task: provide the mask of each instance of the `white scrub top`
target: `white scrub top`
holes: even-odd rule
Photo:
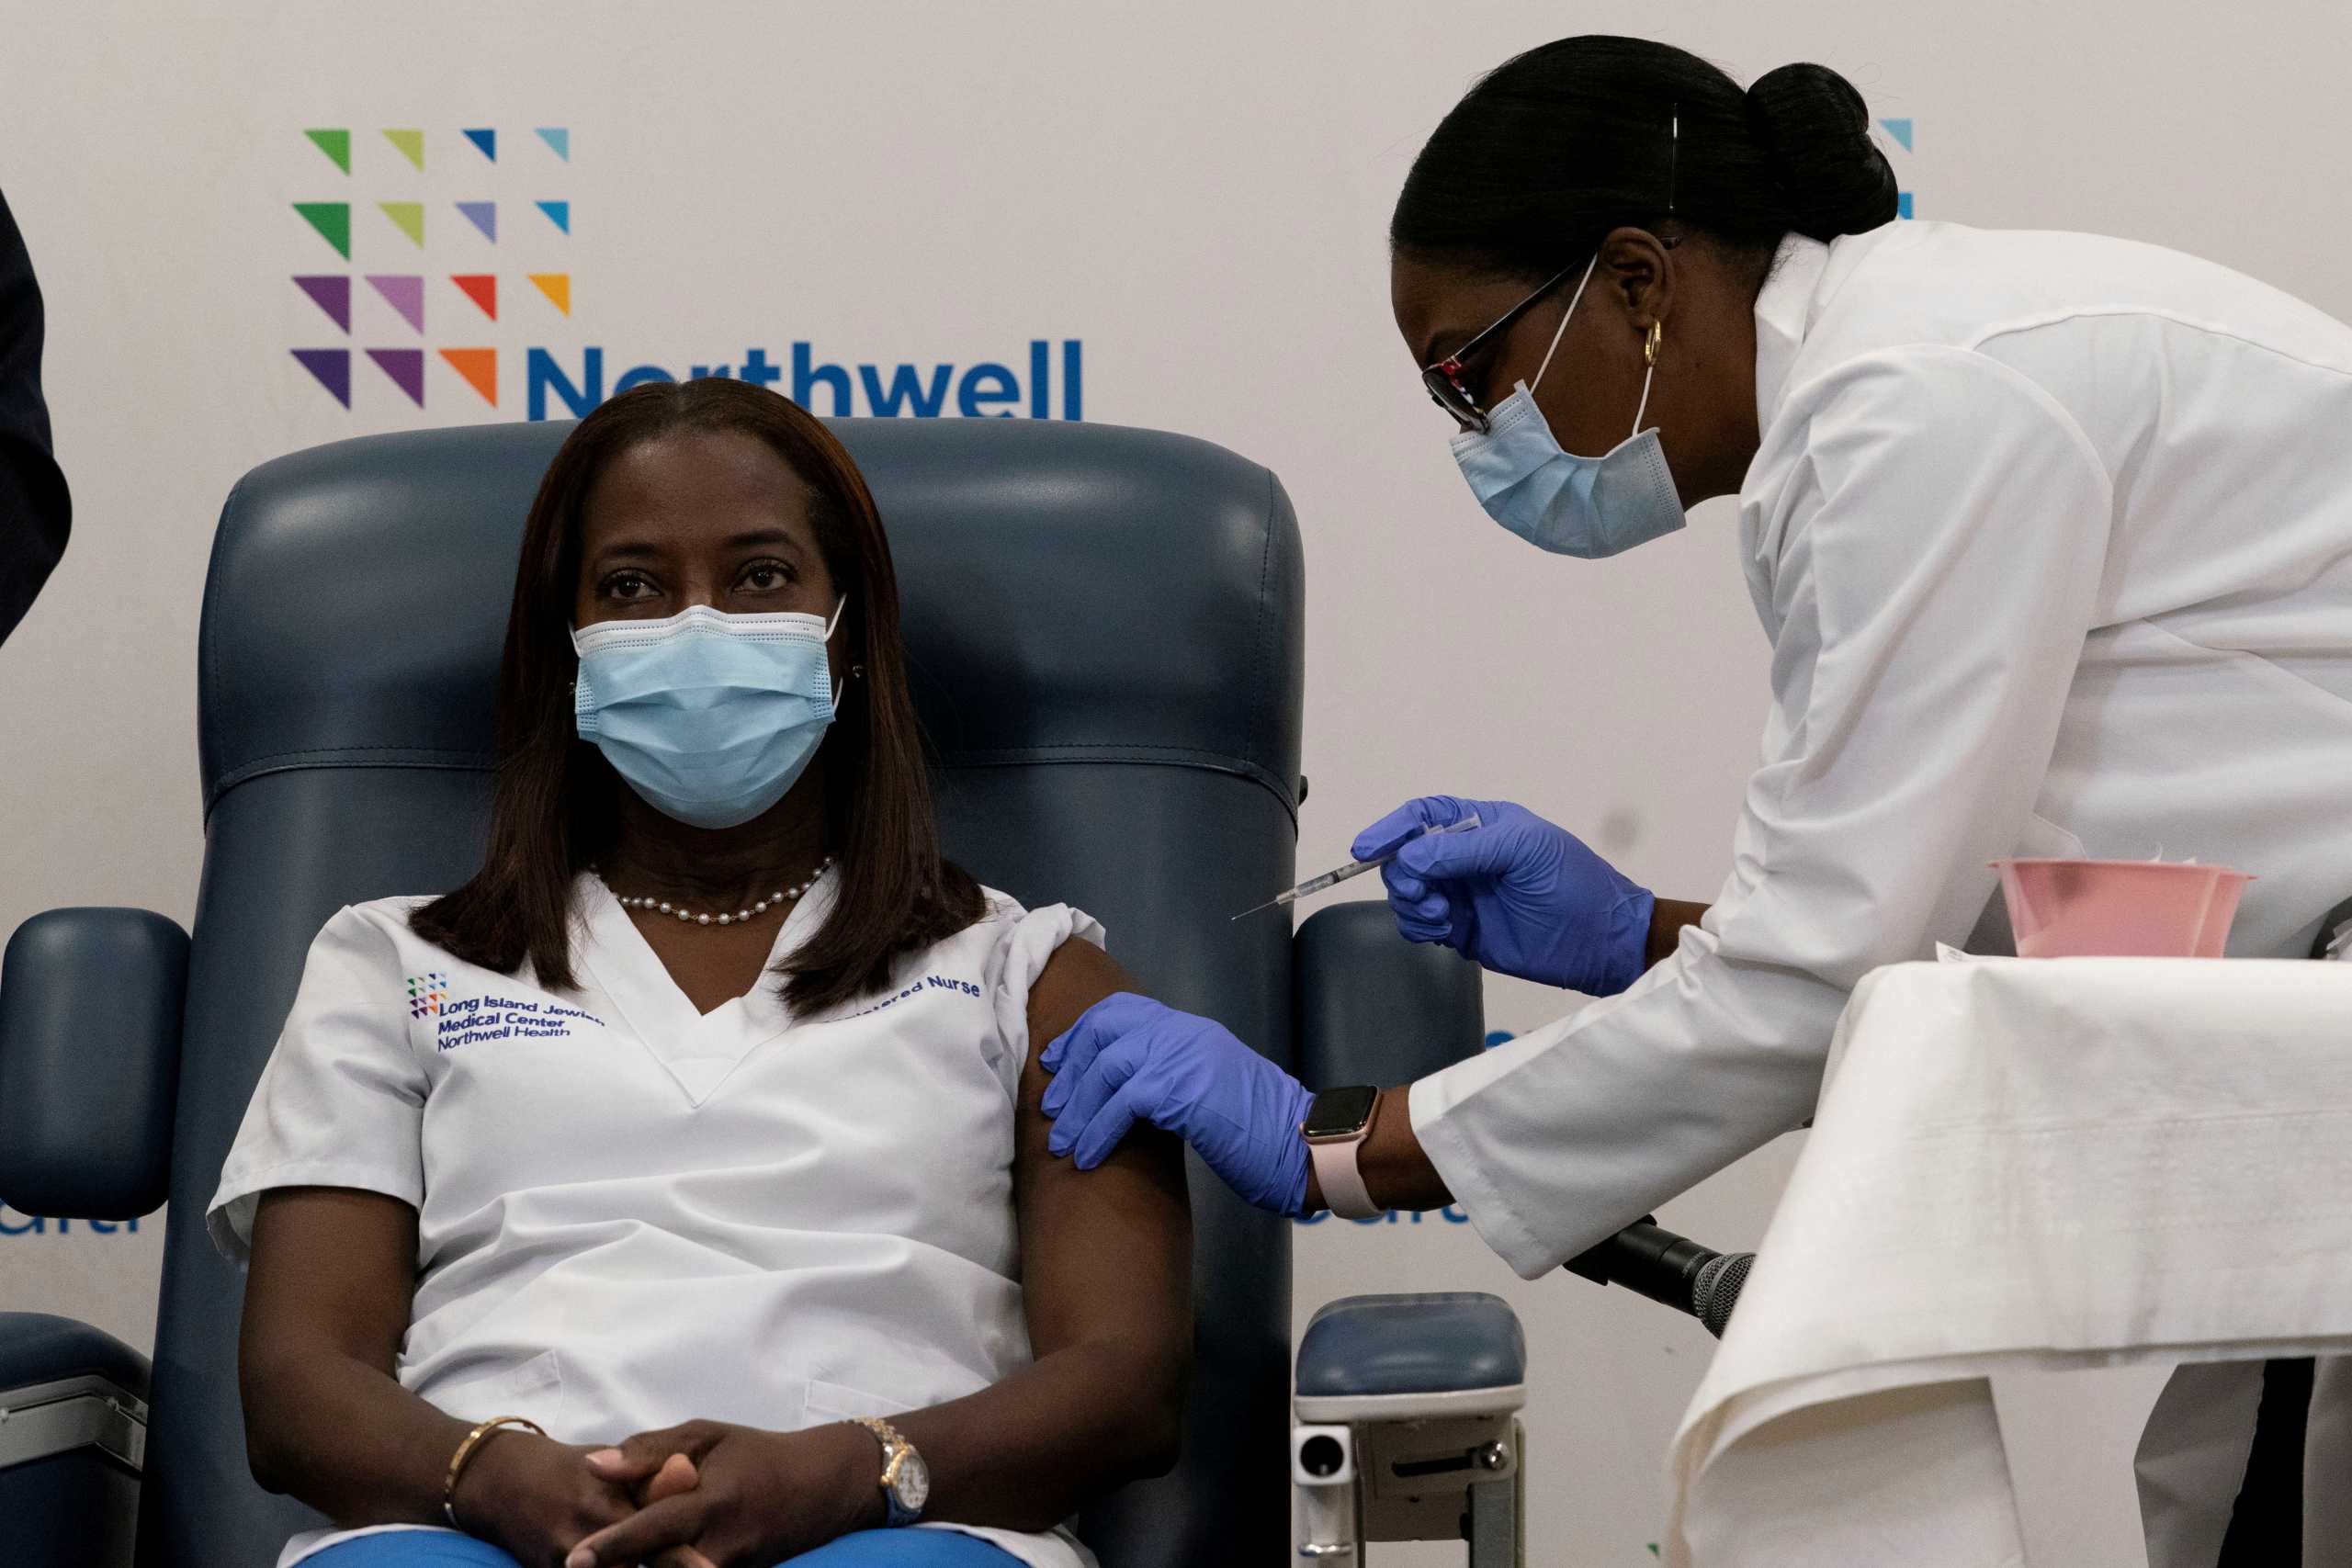
[[[1030,1362],[1011,1179],[1016,1086],[1028,1052],[1027,992],[1054,950],[1072,935],[1101,943],[1101,926],[1064,905],[1030,911],[992,891],[982,920],[899,964],[891,988],[813,1017],[794,1017],[775,980],[700,1015],[602,881],[583,875],[575,886],[575,987],[561,990],[466,964],[410,931],[413,897],[343,908],[313,942],[295,1003],[253,1099],[207,1215],[217,1246],[243,1263],[259,1192],[295,1184],[383,1191],[419,1210],[417,1285],[396,1372],[402,1386],[462,1419],[520,1413],[568,1443],[605,1443],[697,1416],[780,1430],[924,1407],[980,1391]],[[971,1528],[1035,1568],[1091,1568],[1092,1556],[1064,1531],[1035,1535]],[[772,962],[818,929],[838,886],[830,873],[793,910],[778,935]],[[359,1531],[310,1531],[288,1541],[286,1565]]]
[[[1810,1115],[1836,1018],[1865,972],[1950,943],[1998,952],[2007,939],[1987,861],[2012,853],[2201,860],[2253,872],[2229,945],[2234,955],[2303,957],[2325,912],[2352,888],[2352,328],[2270,288],[2190,256],[2106,238],[1903,221],[1826,245],[1792,236],[1755,305],[1759,447],[1739,496],[1740,542],[1754,601],[1772,642],[1770,713],[1733,844],[1733,869],[1709,915],[1631,989],[1412,1086],[1416,1135],[1483,1237],[1525,1278],[1541,1274]]]

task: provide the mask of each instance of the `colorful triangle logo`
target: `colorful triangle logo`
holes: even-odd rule
[[[305,130],[304,135],[327,156],[346,175],[351,173],[350,134],[347,129],[312,129]]]
[[[1883,118],[1879,121],[1880,126],[1907,152],[1913,151],[1913,120],[1909,118]]]
[[[570,156],[569,128],[548,127],[537,128],[537,133],[560,159],[569,162]]]
[[[420,333],[424,333],[424,277],[420,275],[369,275],[367,279],[376,291]]]
[[[296,349],[291,351],[294,357],[347,410],[351,405],[351,369],[349,350],[344,349]]]
[[[569,202],[542,200],[535,203],[556,225],[562,231],[568,234],[571,231]]]
[[[461,290],[493,321],[497,319],[497,280],[494,275],[452,275],[450,281]]]
[[[417,202],[381,202],[377,205],[387,218],[420,249],[424,247],[424,204]]]
[[[347,334],[351,329],[351,278],[346,275],[294,276],[293,282]]]
[[[381,134],[420,172],[424,168],[424,132],[421,129],[385,129]]]
[[[292,205],[300,215],[347,261],[351,255],[350,227],[350,206],[344,202],[297,202]]]
[[[527,274],[529,281],[561,312],[567,316],[571,314],[571,298],[569,273]]]
[[[371,349],[366,351],[368,357],[420,408],[424,406],[424,351],[420,349]]]
[[[496,132],[494,129],[469,129],[462,131],[464,136],[480,150],[486,158],[494,163],[497,157],[496,143]]]
[[[497,405],[496,366],[496,350],[492,348],[445,348],[439,351],[443,358],[492,407]]]
[[[494,243],[497,239],[497,223],[496,204],[492,201],[462,201],[455,204],[458,211],[490,241]]]

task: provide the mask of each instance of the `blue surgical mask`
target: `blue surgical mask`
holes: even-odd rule
[[[774,806],[799,778],[832,720],[838,694],[831,681],[826,646],[842,611],[838,605],[831,621],[810,614],[729,614],[699,604],[662,620],[602,622],[571,633],[580,665],[574,695],[578,736],[594,744],[638,795],[673,818],[704,829],[726,829],[750,820]]]
[[[1582,457],[1564,453],[1534,400],[1531,385],[1523,381],[1492,411],[1486,432],[1466,431],[1453,437],[1451,448],[1470,488],[1488,514],[1511,532],[1550,552],[1593,559],[1611,556],[1684,527],[1686,518],[1655,429],[1641,429],[1655,363],[1647,369],[1632,435],[1600,457]],[[1537,372],[1539,385],[1594,268],[1589,264]]]

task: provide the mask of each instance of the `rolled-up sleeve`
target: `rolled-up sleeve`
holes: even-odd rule
[[[2042,389],[2008,366],[1964,350],[1932,345],[1866,355],[1794,394],[1772,437],[1799,443],[1804,455],[1753,534],[1770,586],[1774,702],[1760,764],[1747,784],[1728,882],[1704,920],[1631,989],[1412,1086],[1411,1121],[1423,1148],[1484,1238],[1523,1277],[1535,1278],[1806,1118],[1815,1100],[1834,1025],[1852,987],[1868,970],[1964,940],[1996,886],[1987,862],[2015,849],[2041,784],[2099,591],[2113,502],[2106,470],[2075,423]]]
[[[1107,941],[1103,926],[1085,912],[1061,903],[1029,911],[1008,900],[999,917],[1000,933],[985,964],[984,983],[996,1021],[999,1048],[995,1066],[1010,1100],[1019,1102],[1019,1081],[1031,1051],[1028,1008],[1031,989],[1062,943],[1075,938],[1102,948]]]

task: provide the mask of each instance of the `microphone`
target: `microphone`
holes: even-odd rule
[[[1564,1269],[1597,1283],[1619,1285],[1698,1318],[1710,1334],[1721,1337],[1753,1264],[1752,1251],[1724,1255],[1655,1224],[1654,1216],[1645,1217],[1566,1262]]]

